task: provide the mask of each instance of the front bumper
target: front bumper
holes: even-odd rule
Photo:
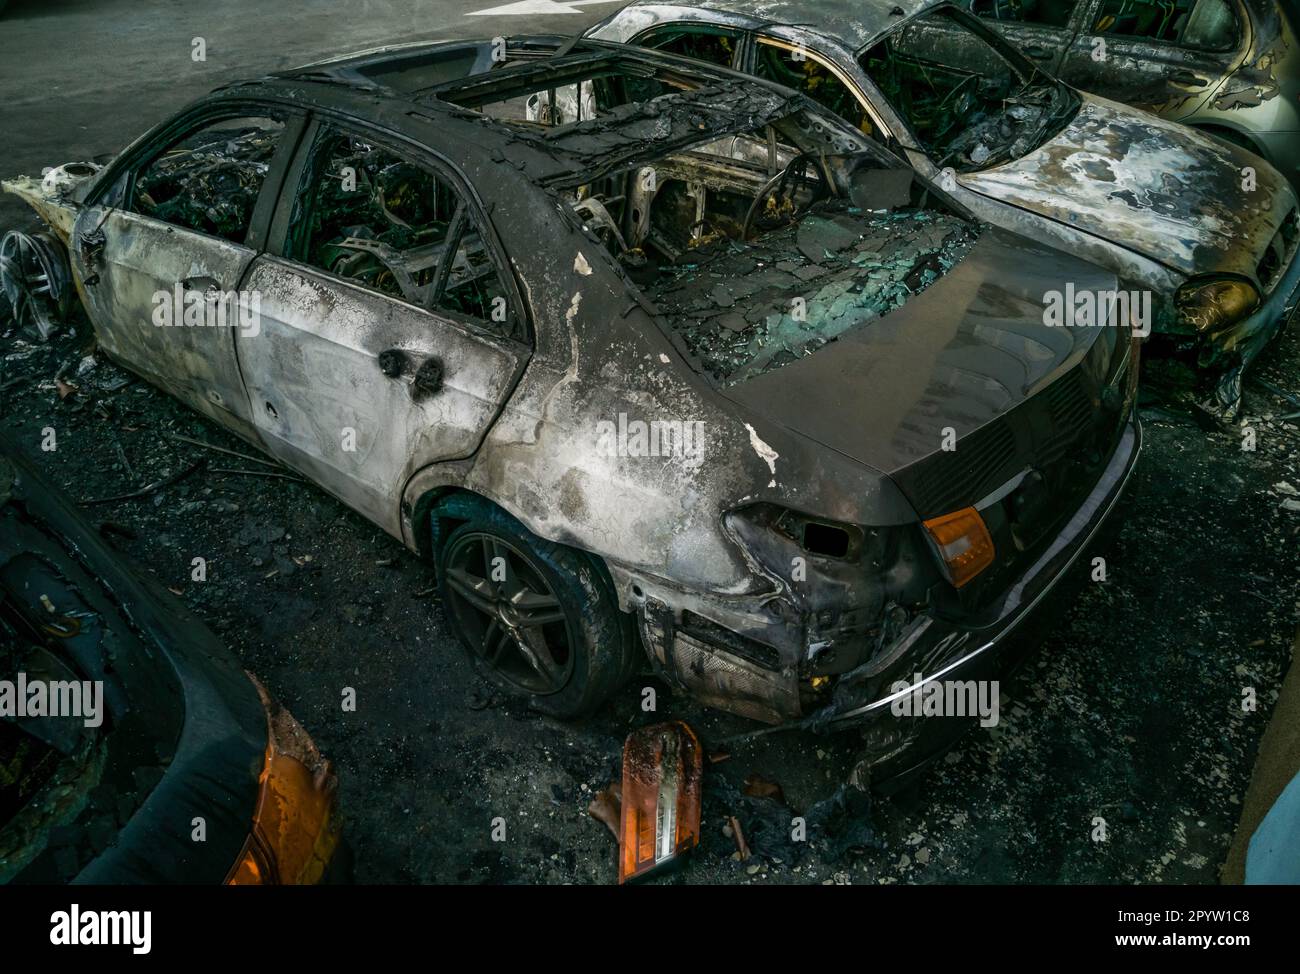
[[[837,729],[890,713],[892,705],[931,681],[975,679],[974,672],[989,672],[988,663],[1000,656],[1011,638],[1020,632],[1052,594],[1056,594],[1084,553],[1100,542],[1108,540],[1119,528],[1119,502],[1141,454],[1141,425],[1134,415],[1123,433],[1119,446],[1097,485],[1050,547],[1007,593],[998,622],[983,628],[969,628],[928,615],[919,616],[904,637],[906,653],[889,653],[898,660],[887,668],[891,674],[906,672],[908,663],[927,662],[922,675],[910,674],[904,687],[854,706],[832,705],[826,713],[814,715],[816,724]],[[841,683],[852,683],[855,674],[846,674]]]
[[[1134,413],[1125,425],[1116,448],[1096,484],[1048,548],[1007,589],[991,622],[976,627],[930,613],[918,614],[890,645],[861,665],[839,677],[830,704],[807,716],[799,710],[799,674],[793,666],[775,668],[747,654],[743,643],[727,650],[683,630],[674,621],[677,612],[657,599],[648,599],[641,609],[641,631],[652,661],[665,677],[709,706],[773,723],[819,730],[864,728],[881,762],[942,751],[969,722],[945,719],[892,720],[891,704],[932,680],[994,679],[1033,646],[1030,622],[1048,602],[1054,606],[1053,618],[1059,617],[1065,580],[1093,544],[1104,540],[1119,527],[1119,499],[1132,474],[1141,446],[1142,430]],[[903,680],[907,689],[889,689]]]
[[[1290,264],[1269,295],[1249,317],[1209,339],[1201,348],[1200,358],[1202,366],[1217,366],[1220,370],[1215,382],[1214,402],[1206,404],[1211,411],[1227,420],[1235,419],[1240,407],[1245,370],[1292,316],[1300,303],[1300,246],[1290,254]]]

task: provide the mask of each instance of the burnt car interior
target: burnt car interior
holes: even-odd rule
[[[1003,57],[950,9],[941,9],[912,19],[861,55],[861,67],[905,120],[925,151],[939,167],[951,166],[959,172],[978,171],[1024,155],[1065,126],[1078,106],[1078,97],[1063,85],[1034,69],[1026,73]],[[964,36],[960,46],[946,43],[955,34]],[[936,50],[935,41],[945,42]]]
[[[284,124],[269,118],[230,119],[201,129],[162,154],[136,178],[133,200],[134,212],[242,244]]]
[[[760,132],[698,147],[653,163],[659,182],[643,236],[632,235],[619,259],[635,263],[634,272],[705,372],[726,386],[783,366],[826,345],[848,329],[875,320],[904,303],[960,261],[978,234],[977,228],[915,190],[907,173],[865,165],[853,171],[847,197],[829,189],[826,173],[811,179],[817,165],[773,136],[767,140],[777,160],[769,168],[749,160],[765,145]],[[855,193],[874,205],[868,210],[853,203]],[[593,186],[593,198],[612,198]],[[779,167],[776,175],[764,178],[768,169]]]
[[[571,209],[658,306],[705,373],[723,384],[733,384],[809,355],[850,328],[880,318],[959,263],[979,232],[903,171],[889,168],[882,155],[864,152],[848,157],[819,150],[798,113],[657,156],[643,154],[635,163],[562,188]],[[692,110],[686,94],[699,92],[685,81],[600,68],[594,71],[579,64],[550,76],[545,90],[529,91],[527,83],[481,95],[443,91],[440,97],[513,125],[539,131],[543,138],[582,129],[598,130],[606,121]]]
[[[1094,30],[1104,33],[1145,39],[1213,51],[1228,50],[1236,45],[1239,27],[1231,6],[1226,0],[1102,0]]]

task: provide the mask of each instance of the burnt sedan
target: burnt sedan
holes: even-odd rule
[[[222,643],[154,580],[126,563],[62,492],[42,476],[9,439],[0,437],[0,883],[307,885],[341,873],[335,778],[332,766],[293,717],[244,671]]]
[[[1296,8],[1292,0],[1281,4],[1272,0],[970,0],[962,5],[986,21],[1035,61],[1071,85],[1206,131],[1251,150],[1281,171],[1295,186],[1300,186],[1300,56],[1294,32]]]
[[[797,88],[854,124],[922,174],[938,182],[979,218],[1080,255],[1118,274],[1125,287],[1142,293],[1141,327],[1166,334],[1195,353],[1213,389],[1201,403],[1206,414],[1228,423],[1240,415],[1243,372],[1300,303],[1300,216],[1295,193],[1278,170],[1244,149],[1065,84],[1029,56],[1035,51],[1030,36],[1008,45],[985,21],[944,0],[887,0],[743,3],[732,0],[637,0],[590,29],[591,36],[663,49],[727,65]],[[1107,38],[1116,50],[1107,65],[1119,60],[1123,39]]]
[[[447,618],[482,675],[560,717],[591,712],[644,663],[708,704],[765,722],[847,726],[890,715],[891,686],[988,671],[1011,635],[1113,515],[1140,448],[1134,410],[1138,344],[1110,301],[1091,320],[1044,324],[1043,294],[1067,285],[1114,296],[1116,275],[1062,252],[974,221],[958,202],[806,96],[735,72],[621,44],[481,41],[382,50],[220,90],[136,142],[101,173],[50,195],[15,182],[71,245],[73,277],[103,351],[307,476],[435,563]],[[877,758],[898,758],[915,740],[884,732]]]

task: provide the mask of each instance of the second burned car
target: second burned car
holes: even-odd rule
[[[1075,257],[974,221],[959,203],[803,95],[720,68],[615,44],[517,41],[497,63],[489,40],[383,50],[222,89],[143,137],[98,175],[48,194],[14,182],[70,245],[74,278],[103,351],[321,485],[436,564],[447,618],[482,674],[561,717],[589,713],[645,662],[710,705],[771,723],[813,719],[831,727],[888,715],[891,684],[981,672],[1113,515],[1140,448],[1133,406],[1137,363],[1127,321],[1104,311],[1096,327],[1045,326],[1041,295],[1066,283],[1113,293],[1116,277]],[[916,741],[884,734],[877,758],[898,761]],[[227,327],[201,327],[197,319],[228,304]],[[174,296],[181,320],[158,320]]]
[[[1203,413],[1229,423],[1241,413],[1243,372],[1300,304],[1300,216],[1294,191],[1275,167],[1236,145],[1094,94],[1095,75],[1077,79],[1080,91],[1055,76],[1035,26],[1007,28],[1012,44],[994,32],[991,23],[946,0],[770,0],[759,4],[730,0],[635,0],[591,28],[590,35],[699,57],[793,87],[852,123],[922,175],[937,182],[978,218],[1079,255],[1112,271],[1143,301],[1143,324],[1193,352],[1213,391],[1201,402]],[[1125,38],[1109,37],[1113,53],[1103,67],[1114,74],[1120,63],[1143,63],[1143,75],[1178,74],[1171,62],[1122,54]],[[1169,19],[1176,13],[1171,3],[1156,6]]]

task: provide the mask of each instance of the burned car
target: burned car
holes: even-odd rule
[[[497,60],[493,41],[402,46],[224,88],[142,137],[100,173],[59,196],[32,197],[69,242],[74,278],[103,352],[308,477],[435,564],[446,619],[482,676],[562,718],[590,713],[645,664],[710,705],[769,723],[851,727],[890,716],[891,684],[983,672],[1115,513],[1140,448],[1134,405],[1138,347],[1126,317],[1108,302],[1091,322],[1044,323],[1041,296],[1068,283],[1114,296],[1117,277],[1074,256],[973,219],[961,203],[805,95],[732,71],[623,44],[515,40]],[[880,762],[908,753],[916,738],[886,731]]]
[[[344,865],[335,855],[339,843],[335,776],[331,766],[294,718],[245,672],[221,642],[154,580],[127,564],[68,498],[39,473],[12,442],[0,438],[0,883],[213,884],[315,883]]]
[[[1195,352],[1215,390],[1201,405],[1215,419],[1231,422],[1240,412],[1242,372],[1300,303],[1300,220],[1295,192],[1275,169],[1243,149],[1064,84],[995,33],[986,23],[950,3],[934,0],[747,4],[726,0],[667,3],[638,0],[592,27],[590,36],[657,48],[727,65],[796,88],[846,119],[926,177],[938,182],[977,217],[1071,252],[1113,271],[1142,304],[1141,327],[1172,335]]]
[[[1295,7],[1286,13],[1275,0],[1061,0],[1046,2],[1017,0],[968,0],[968,9],[994,26],[1007,40],[1050,72],[1075,87],[1217,135],[1262,157],[1300,188],[1300,56],[1294,32]]]

